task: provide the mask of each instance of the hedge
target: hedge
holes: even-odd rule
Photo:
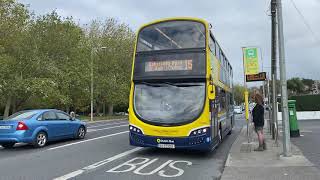
[[[289,98],[296,101],[296,107],[297,111],[320,111],[320,95],[303,95],[299,96],[293,96]]]

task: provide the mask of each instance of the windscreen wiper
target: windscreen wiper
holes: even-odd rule
[[[158,84],[157,84],[146,82],[138,82],[135,84],[142,84],[154,87],[162,87]]]
[[[176,83],[164,82],[164,84],[165,84],[177,87],[184,87],[199,86],[203,86],[203,84],[193,83]]]

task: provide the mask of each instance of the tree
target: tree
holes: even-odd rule
[[[104,21],[93,21],[89,27],[81,27],[73,21],[72,17],[62,18],[54,11],[50,13],[38,16],[33,15],[24,5],[13,0],[0,0],[0,109],[3,109],[5,117],[18,110],[34,108],[57,108],[61,109],[86,112],[89,108],[90,102],[90,85],[91,79],[90,74],[91,60],[94,59],[94,94],[96,106],[96,110],[99,114],[101,105],[108,105],[111,113],[114,106],[127,106],[129,96],[132,56],[135,36],[131,29],[126,24],[120,23],[112,18],[107,19]],[[105,51],[92,51],[102,46],[108,47]]]
[[[237,105],[241,105],[239,104],[244,103],[244,97],[245,87],[241,85],[237,84],[235,85],[234,86],[234,99]]]
[[[5,104],[4,117],[7,117],[9,115],[10,109],[13,99],[17,95],[18,87],[21,82],[21,75],[20,71],[23,66],[20,59],[21,55],[22,48],[20,46],[23,40],[26,33],[26,27],[30,19],[30,13],[24,5],[13,0],[0,0],[0,65],[6,68],[0,68],[1,79],[0,80],[1,85],[0,86],[1,90],[0,90],[2,98],[5,100]]]
[[[292,78],[288,80],[287,81],[287,87],[290,92],[288,93],[291,94],[302,94],[300,93],[304,92],[304,85],[301,80],[300,78]]]
[[[128,100],[130,87],[131,65],[132,61],[133,47],[135,37],[134,34],[127,25],[119,23],[114,19],[111,18],[104,21],[105,22],[93,21],[88,31],[90,44],[94,45],[96,47],[106,47],[106,50],[98,50],[94,59],[95,85],[95,97],[97,114],[99,113],[101,105],[108,104],[109,108],[109,114],[112,114],[113,105],[128,104]]]
[[[314,80],[310,79],[308,79],[302,78],[302,82],[306,88],[305,89],[305,93],[308,93],[312,91],[312,87],[314,83]]]

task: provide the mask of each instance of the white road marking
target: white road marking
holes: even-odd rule
[[[92,121],[84,121],[88,124],[94,124],[103,122],[107,122],[120,121],[126,121],[129,119],[123,118],[121,119],[116,119],[110,120],[106,120]]]
[[[72,143],[59,146],[47,149],[49,150],[53,150],[62,148],[74,145],[83,143],[92,141],[100,139],[114,136],[130,132],[128,131],[124,131],[120,132],[112,134],[107,135],[94,138],[85,140]]]
[[[176,161],[172,160],[167,160],[164,164],[163,162],[160,166],[156,166],[156,168],[150,171],[150,168],[147,167],[151,165],[152,164],[159,165],[157,161],[159,160],[158,158],[152,159],[140,157],[136,157],[117,166],[105,172],[110,173],[126,173],[131,171],[135,174],[143,176],[147,176],[156,174],[156,172],[159,176],[169,178],[176,177],[180,176],[184,174],[185,170],[177,167],[174,165],[183,163],[187,165],[187,166],[191,166],[193,162],[187,161],[179,161],[181,160]],[[171,173],[172,173],[172,169],[173,170],[177,172],[176,174],[165,174],[169,167],[171,170],[172,168]],[[146,169],[149,170],[149,172],[146,172]]]
[[[300,133],[312,133],[312,131],[310,130],[301,130]]]
[[[126,124],[123,124],[125,125],[122,125],[110,127],[98,129],[88,129],[87,132],[92,132],[104,130],[117,128],[127,126],[127,127],[130,125]]]
[[[82,174],[87,171],[92,170],[96,168],[104,165],[108,163],[116,160],[133,153],[141,149],[142,149],[142,147],[139,147],[132,149],[119,154],[104,160],[98,162],[83,168],[72,172],[67,174],[60,177],[58,177],[52,180],[65,180],[73,178]]]
[[[124,124],[128,124],[128,122],[119,122],[115,123],[107,123],[102,125],[94,126],[87,126],[88,129],[94,128],[107,126],[114,125]]]
[[[75,177],[83,173],[85,171],[81,169],[76,171],[75,171],[60,177],[58,177],[52,180],[67,180]]]

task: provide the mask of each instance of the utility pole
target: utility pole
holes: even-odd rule
[[[282,7],[281,0],[277,0],[277,14],[278,24],[278,28],[279,56],[279,62],[280,72],[281,92],[281,104],[282,108],[283,134],[283,156],[285,157],[289,157],[291,156],[290,137],[289,124],[288,103],[286,75],[285,53],[284,43],[283,26],[282,11]]]
[[[271,33],[271,40],[272,44],[271,45],[271,70],[272,90],[272,115],[271,126],[272,138],[277,140],[275,132],[275,123],[277,127],[277,122],[278,124],[277,115],[277,90],[276,86],[277,76],[277,51],[277,30],[276,11],[276,6],[277,0],[271,0],[271,18],[272,22]]]

